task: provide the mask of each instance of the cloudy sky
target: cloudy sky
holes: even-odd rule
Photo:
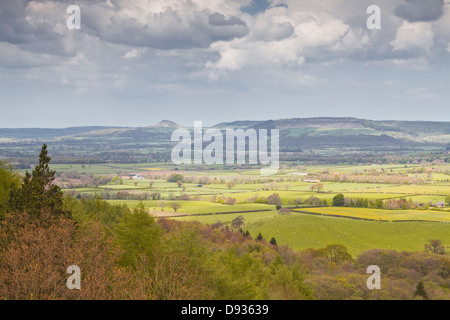
[[[330,0],[314,1],[292,0],[23,0],[0,0],[0,127],[59,127],[93,125],[146,126],[167,118],[185,125],[193,125],[193,120],[202,120],[207,126],[224,121],[274,119],[295,117],[348,116],[378,120],[387,119],[450,121],[450,0]],[[66,12],[68,5],[78,5],[81,10],[81,30],[69,30],[65,24],[70,15]],[[381,10],[381,30],[367,29],[367,7],[377,4]]]

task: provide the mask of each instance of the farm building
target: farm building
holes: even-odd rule
[[[127,179],[134,180],[142,180],[144,179],[141,175],[137,174],[127,174],[126,177]]]
[[[289,173],[289,175],[295,175],[302,176],[306,176],[310,173],[302,172],[296,172],[292,173]]]
[[[445,202],[443,201],[439,201],[441,202],[438,202],[432,205],[435,207],[440,208],[446,207],[445,206]]]
[[[320,183],[320,180],[316,179],[305,179],[302,181],[306,182],[311,183]]]

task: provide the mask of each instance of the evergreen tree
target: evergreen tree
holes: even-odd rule
[[[62,198],[63,194],[60,188],[53,184],[55,177],[55,171],[50,170],[49,165],[51,159],[48,155],[47,146],[45,143],[42,147],[39,157],[39,163],[35,168],[32,173],[26,172],[25,176],[23,179],[21,187],[18,188],[14,186],[11,187],[8,209],[12,212],[27,212],[33,216],[40,216],[43,210],[48,210],[50,214],[56,216],[61,215],[70,216],[70,212],[63,211],[63,202]]]
[[[424,285],[422,281],[419,281],[416,287],[416,291],[414,293],[414,297],[419,296],[423,298],[424,300],[428,300],[428,298]]]
[[[270,241],[270,244],[276,246],[277,246],[277,242],[275,238],[273,236]]]
[[[260,241],[264,239],[261,233],[262,232],[259,232],[256,238],[257,241]]]

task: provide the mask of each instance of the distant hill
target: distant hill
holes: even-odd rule
[[[377,121],[353,118],[341,118],[324,117],[320,118],[298,118],[258,121],[244,120],[219,123],[212,127],[220,130],[231,129],[280,129],[280,150],[284,159],[325,163],[341,163],[346,162],[359,163],[364,161],[371,162],[386,156],[390,160],[405,156],[409,157],[416,154],[431,153],[442,154],[450,149],[450,122],[404,121]],[[169,120],[162,120],[161,122],[145,127],[124,127],[102,126],[76,127],[61,129],[29,128],[19,129],[0,129],[0,158],[14,159],[22,167],[26,168],[35,160],[31,155],[38,153],[43,141],[49,145],[55,163],[122,163],[160,161],[170,162],[170,156],[174,143],[171,139],[172,131],[183,127]]]
[[[169,120],[163,120],[157,124],[153,125],[152,125],[146,128],[180,128],[181,126],[174,122]]]
[[[312,144],[327,144],[327,141],[334,145],[340,141],[345,144],[351,141],[358,144],[371,143],[405,144],[406,143],[434,143],[443,144],[450,143],[450,122],[408,121],[377,121],[353,118],[340,118],[325,117],[321,118],[297,118],[262,121],[241,121],[225,123],[220,123],[220,128],[224,128],[238,126],[242,128],[265,129],[279,129],[281,136],[290,141],[301,138],[303,143]]]
[[[119,128],[120,127],[113,127],[91,126],[86,126],[84,127],[72,127],[59,129],[45,128],[6,128],[0,129],[0,138],[32,139],[44,139],[61,137],[68,136],[72,136],[81,134],[93,131],[108,130]]]
[[[224,122],[214,125],[213,128],[220,129],[230,129],[245,128],[254,127],[258,125],[259,124],[267,122],[268,121],[236,121],[232,122]]]
[[[390,144],[394,143],[432,143],[445,144],[450,143],[450,122],[406,121],[377,121],[353,118],[323,117],[319,118],[299,118],[259,121],[242,121],[224,122],[214,125],[213,128],[222,129],[279,129],[281,136],[290,141],[301,138],[303,142],[324,144],[328,141],[334,144],[340,140],[345,143],[351,140],[358,140],[362,143],[373,143],[377,142]],[[0,129],[0,138],[31,139],[50,139],[64,137],[93,137],[98,136],[145,137],[183,127],[172,121],[166,119],[156,124],[141,128],[102,126],[73,127],[60,129],[38,128],[8,129]]]

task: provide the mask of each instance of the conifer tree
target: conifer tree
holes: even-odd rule
[[[275,238],[273,236],[270,241],[270,244],[276,246],[277,246],[277,242]]]
[[[53,184],[55,177],[55,171],[50,170],[49,165],[51,159],[48,155],[47,146],[45,143],[42,147],[39,157],[39,162],[31,174],[28,171],[24,176],[21,187],[17,188],[13,187],[10,192],[9,209],[12,212],[27,212],[33,216],[39,216],[44,210],[48,210],[50,214],[57,216],[59,215],[70,216],[70,213],[63,210],[62,193],[61,189],[57,186]]]
[[[424,285],[422,281],[419,281],[416,287],[416,291],[414,293],[414,297],[419,296],[423,298],[424,300],[428,300],[428,298]]]

